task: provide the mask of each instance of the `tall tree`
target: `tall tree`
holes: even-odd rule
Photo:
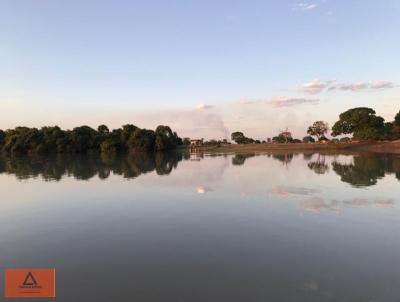
[[[345,112],[340,114],[339,119],[332,128],[332,135],[335,136],[343,134],[353,134],[353,137],[360,140],[377,139],[381,138],[384,130],[384,119],[381,117],[376,115],[375,111],[373,109],[365,107],[359,107],[348,110]]]
[[[244,142],[246,138],[242,132],[233,132],[231,135],[231,139],[238,144],[240,144],[244,143]]]
[[[279,135],[281,137],[284,139],[284,143],[288,143],[288,142],[293,140],[292,135],[292,134],[287,128],[286,130],[282,130]]]
[[[316,121],[308,128],[307,133],[308,134],[312,136],[316,136],[318,140],[322,137],[328,132],[329,128],[328,124],[326,122],[322,121]]]

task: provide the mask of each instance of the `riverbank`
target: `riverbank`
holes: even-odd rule
[[[286,151],[301,152],[303,151],[308,152],[313,151],[317,152],[336,151],[351,151],[385,153],[393,153],[400,154],[400,140],[395,141],[373,142],[361,142],[339,143],[301,143],[279,144],[225,144],[217,146],[205,146],[197,148],[196,151],[201,152],[208,152],[212,153],[216,152],[229,153],[237,153],[260,152],[258,153],[279,151],[286,152]]]

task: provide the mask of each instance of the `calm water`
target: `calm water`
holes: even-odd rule
[[[350,155],[296,154],[253,155],[204,155],[160,154],[153,157],[65,157],[22,159],[0,159],[1,208],[0,213],[0,267],[55,267],[57,271],[57,301],[217,301],[353,301],[400,301],[400,156],[362,154]]]

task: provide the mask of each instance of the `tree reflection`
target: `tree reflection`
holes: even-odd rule
[[[232,158],[232,165],[243,165],[247,158],[250,158],[255,156],[257,154],[251,153],[247,154],[237,154],[233,157]]]
[[[387,155],[385,156],[369,155],[367,156],[355,156],[352,164],[342,164],[338,162],[333,162],[332,165],[333,170],[340,176],[342,181],[357,187],[361,187],[375,185],[378,179],[383,178],[386,173],[390,174],[395,172],[396,178],[400,180],[400,157]]]
[[[165,175],[170,174],[172,170],[176,168],[178,164],[186,155],[180,152],[160,152],[158,153],[138,153],[128,155],[106,154],[87,156],[89,155],[79,155],[75,156],[69,155],[60,155],[49,157],[25,157],[21,158],[11,157],[0,157],[0,173],[14,174],[19,179],[24,179],[40,177],[45,180],[50,181],[59,181],[65,176],[72,176],[77,179],[82,180],[87,180],[97,176],[101,179],[107,179],[112,173],[123,176],[125,178],[134,178],[146,173],[154,171],[159,175]]]
[[[294,154],[292,153],[279,153],[275,154],[272,154],[272,156],[273,158],[278,160],[284,164],[284,165],[288,165],[292,160],[294,156]]]
[[[318,174],[324,174],[329,171],[329,167],[325,162],[325,155],[318,154],[317,158],[315,161],[311,161],[307,164],[309,168]]]

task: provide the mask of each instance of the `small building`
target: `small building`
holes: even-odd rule
[[[190,146],[193,147],[199,147],[203,145],[203,139],[191,139],[190,142]]]

